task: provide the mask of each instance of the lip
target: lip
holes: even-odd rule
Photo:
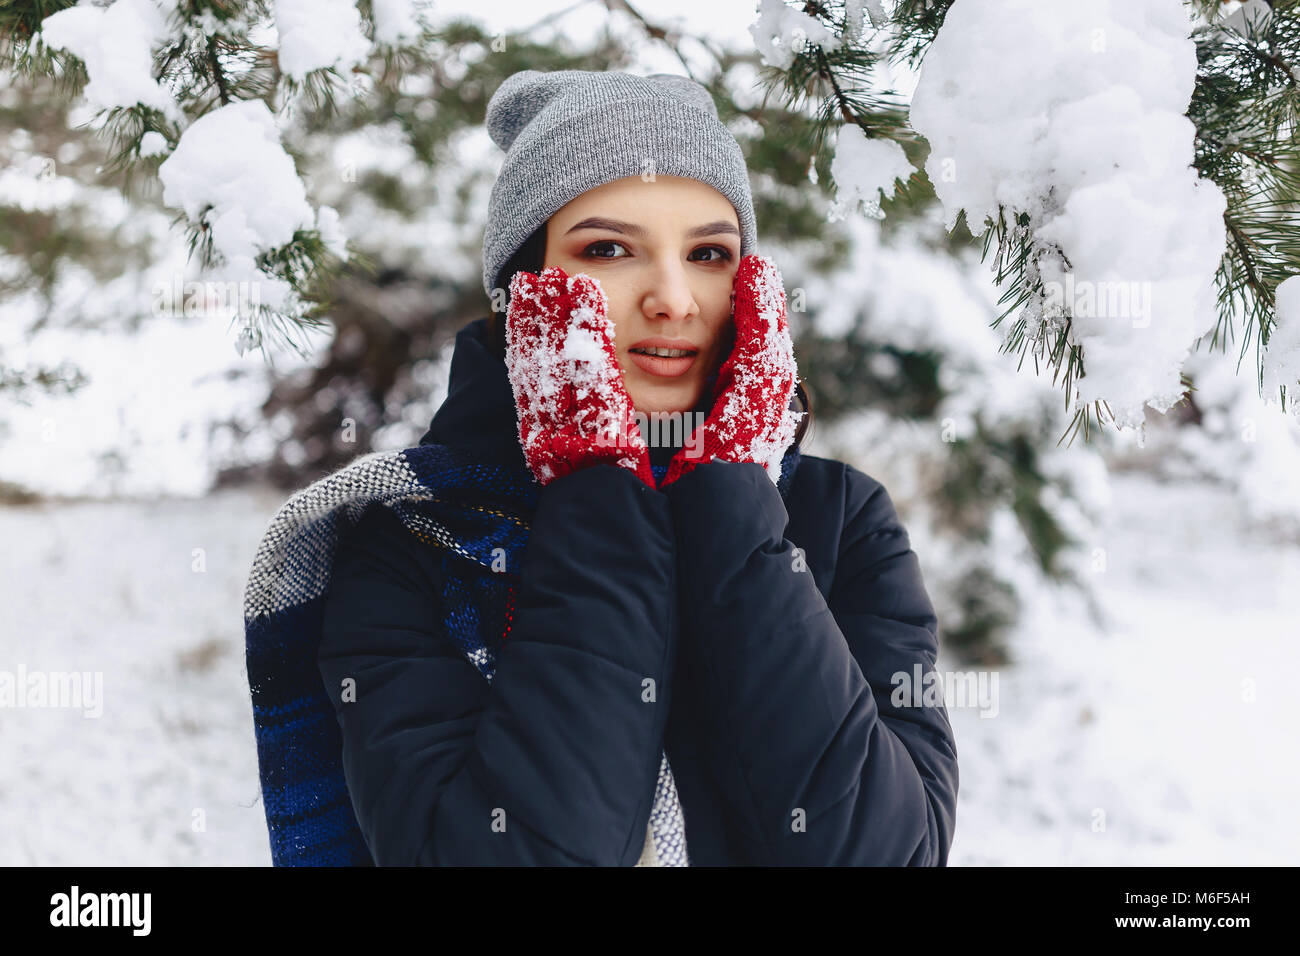
[[[658,337],[654,337],[641,340],[629,346],[628,357],[637,366],[650,374],[663,377],[676,377],[684,374],[692,367],[699,355],[699,348],[687,340]],[[634,348],[654,348],[689,349],[695,351],[692,355],[675,358],[652,356],[629,351]]]

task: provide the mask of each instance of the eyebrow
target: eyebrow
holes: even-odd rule
[[[644,239],[648,231],[640,225],[602,217],[589,217],[577,223],[567,231],[566,235],[582,229],[603,229]],[[686,238],[695,238],[720,234],[740,236],[738,228],[733,224],[724,220],[720,220],[695,227],[686,233]]]

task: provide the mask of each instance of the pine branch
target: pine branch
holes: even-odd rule
[[[301,101],[309,112],[328,114],[336,107],[336,87],[347,82],[333,69],[318,70],[296,82],[280,74],[277,51],[250,39],[250,30],[270,23],[275,10],[269,0],[179,0],[168,21],[169,39],[154,52],[153,77],[178,105],[181,119],[140,103],[97,110],[94,117],[99,134],[109,141],[109,154],[103,170],[120,178],[128,195],[139,176],[153,177],[163,156],[141,156],[141,145],[146,134],[161,134],[170,154],[191,124],[214,110],[242,101],[261,99],[276,113],[276,101],[294,104]],[[326,247],[316,230],[299,230],[285,247],[266,251],[255,260],[261,272],[287,281],[305,310],[303,314],[276,315],[260,307],[247,317],[242,344],[274,342],[302,351],[292,334],[320,326],[319,315],[329,303],[324,291],[339,274],[342,264]],[[30,0],[0,5],[0,63],[32,77],[49,76],[59,81],[59,93],[71,99],[80,95],[89,79],[84,64],[70,52],[50,49],[40,40],[41,25],[48,16],[76,5],[76,0]],[[181,213],[173,221],[185,229],[191,257],[197,256],[205,269],[219,268],[225,263],[213,243],[207,209],[192,223]],[[376,59],[389,69],[396,61],[397,51],[387,45]],[[373,6],[365,1],[360,8],[373,36]]]
[[[1262,389],[1262,353],[1274,323],[1274,289],[1284,279],[1300,271],[1300,48],[1300,1],[1278,0],[1269,4],[1272,14],[1260,21],[1246,19],[1239,30],[1223,23],[1219,4],[1208,0],[1188,0],[1203,20],[1191,33],[1197,47],[1198,75],[1188,113],[1196,129],[1194,168],[1225,192],[1225,256],[1215,277],[1219,314],[1210,347],[1234,330],[1234,315],[1245,316],[1245,348],[1254,337],[1259,351],[1257,371]],[[885,136],[902,144],[921,141],[908,125],[904,105],[873,89],[870,72],[878,57],[867,46],[882,37],[882,31],[845,41],[845,6],[809,0],[800,9],[837,33],[842,41],[834,51],[813,47],[796,55],[788,71],[769,70],[764,81],[783,92],[792,106],[807,98],[820,100],[812,135],[819,145],[836,125],[855,123],[868,136]],[[1034,246],[1029,222],[1008,223],[1004,209],[997,218],[986,223],[982,256],[986,262],[992,249],[996,282],[1006,290],[999,303],[1007,308],[992,323],[995,328],[1013,311],[1021,313],[1002,341],[1004,351],[1014,348],[1050,363],[1054,381],[1063,374],[1068,406],[1074,382],[1084,374],[1084,349],[1069,342],[1069,314],[1052,323],[1040,314],[1045,292],[1036,264],[1042,255],[1061,255],[1061,250]],[[892,59],[917,66],[942,27],[953,0],[900,0],[895,6],[886,47]],[[1078,408],[1070,431],[1089,433],[1093,414],[1101,421],[1104,402]],[[933,189],[922,169],[912,177]]]
[[[941,28],[953,0],[899,0],[892,18],[896,38],[892,45],[891,54],[895,62],[904,62],[913,68],[921,60]]]
[[[1291,2],[1274,4],[1272,15],[1262,21],[1242,17],[1238,29],[1213,21],[1197,28],[1198,77],[1188,114],[1197,128],[1195,167],[1222,190],[1229,201],[1224,220],[1229,242],[1215,279],[1219,314],[1209,348],[1222,347],[1228,337],[1236,338],[1235,319],[1240,313],[1245,323],[1239,366],[1252,340],[1256,343],[1257,388],[1263,390],[1263,353],[1275,322],[1275,288],[1286,277],[1300,272],[1300,145],[1295,141],[1300,112],[1300,4]]]
[[[873,73],[882,57],[864,45],[842,41],[830,50],[810,42],[796,52],[787,71],[765,65],[761,78],[767,88],[779,92],[782,105],[793,112],[812,112],[814,119],[805,144],[815,155],[826,151],[830,132],[842,124],[856,124],[868,138],[888,138],[900,143],[921,143],[920,138],[910,128],[903,99],[894,92],[876,90]],[[846,27],[846,9],[833,10],[816,0],[804,3],[804,12],[816,17],[843,37]]]

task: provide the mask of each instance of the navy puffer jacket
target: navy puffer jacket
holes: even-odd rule
[[[690,865],[945,865],[953,837],[958,780],[955,740],[943,705],[894,706],[895,675],[933,670],[938,649],[937,620],[907,536],[883,485],[846,463],[802,454],[784,500],[759,464],[709,462],[662,490],[648,488],[626,469],[604,464],[569,474],[540,490],[522,563],[511,634],[490,686],[439,628],[440,560],[384,507],[370,507],[339,543],[318,660],[326,688],[354,676],[369,692],[338,711],[348,792],[368,847],[378,865],[574,864],[633,865],[641,855],[661,753],[667,752],[682,806]],[[487,348],[486,318],[469,323],[455,338],[449,393],[422,440],[469,448],[486,460],[524,467],[507,367]],[[498,807],[512,821],[504,834],[488,826]],[[656,682],[656,703],[642,699],[646,676]]]

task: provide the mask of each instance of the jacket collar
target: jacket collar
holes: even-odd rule
[[[525,470],[526,463],[518,437],[518,422],[513,393],[504,361],[491,352],[488,343],[488,316],[467,323],[456,335],[450,367],[447,397],[434,415],[428,430],[420,440],[420,445],[441,444],[464,449],[485,460]]]

